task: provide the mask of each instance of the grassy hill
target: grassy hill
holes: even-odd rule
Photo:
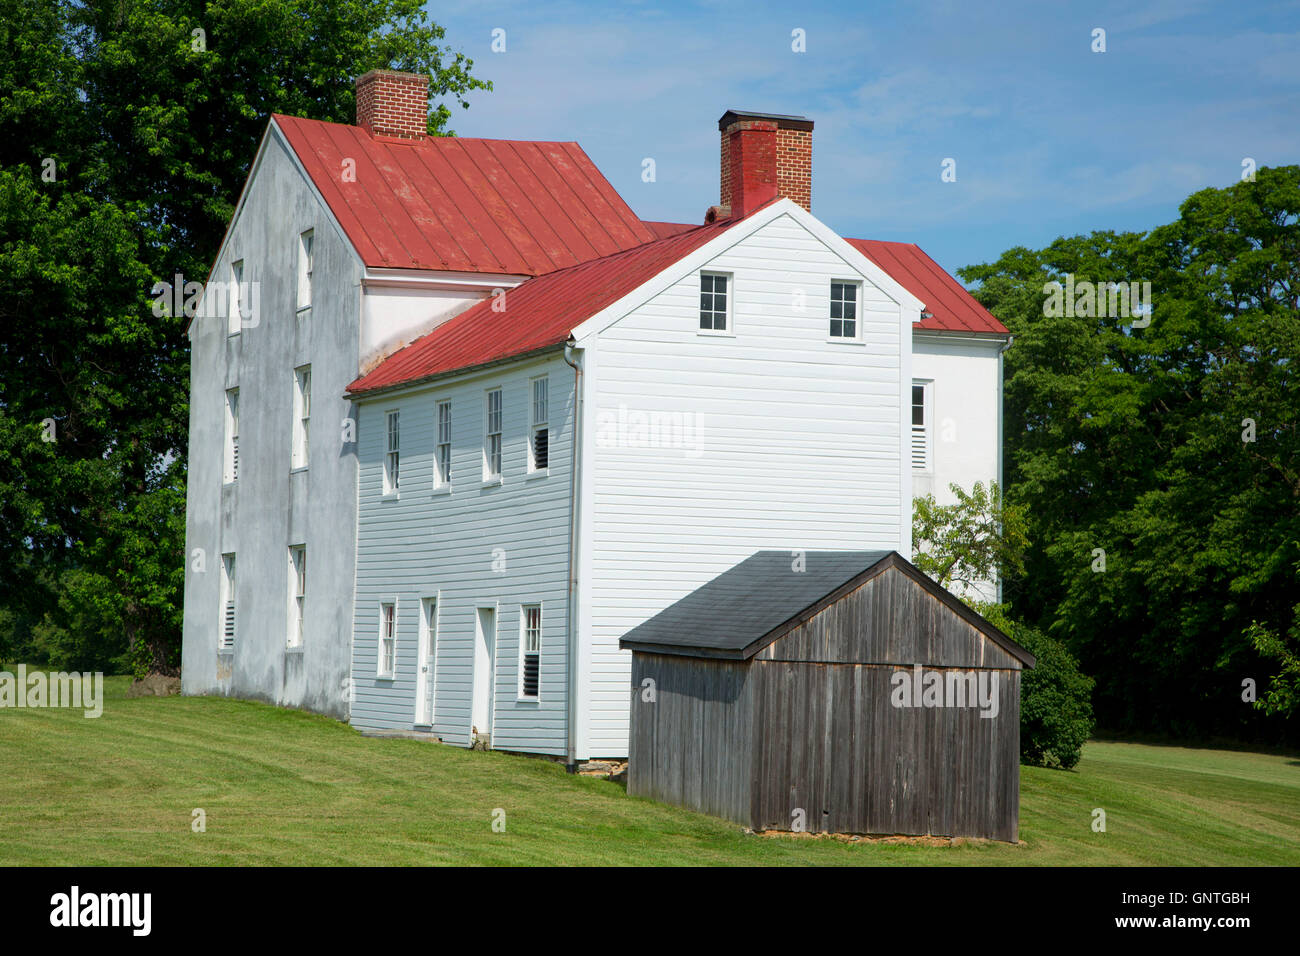
[[[108,678],[103,716],[91,720],[72,710],[0,710],[0,865],[434,864],[793,865],[826,864],[971,865],[1300,865],[1300,761],[1292,757],[1117,743],[1090,742],[1075,773],[1021,768],[1021,846],[971,842],[937,846],[745,835],[736,824],[629,796],[618,786],[603,780],[572,776],[550,762],[498,753],[477,753],[419,741],[367,738],[328,718],[251,703],[211,698],[126,699],[127,678]],[[1107,833],[1091,831],[1092,811],[1099,806],[1107,813]],[[191,833],[192,810],[206,811],[206,833]],[[493,832],[493,813],[505,810],[505,832]]]

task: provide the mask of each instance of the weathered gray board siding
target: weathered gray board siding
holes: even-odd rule
[[[900,570],[888,567],[786,633],[746,662],[634,652],[629,793],[693,807],[760,829],[791,829],[799,809],[809,832],[961,835],[1012,841],[1018,840],[1019,682],[1021,662]],[[978,707],[895,708],[890,701],[892,674],[915,664],[937,671],[985,671],[998,674],[998,717],[982,718]],[[637,689],[646,676],[655,679],[657,701],[644,703]]]
[[[756,660],[776,660],[855,663],[911,664],[919,663],[956,668],[1021,668],[1019,661],[941,603],[904,574],[884,570],[753,655]]]
[[[684,658],[659,654],[635,653],[632,666],[633,695],[630,718],[630,749],[635,773],[629,773],[628,794],[691,807],[746,825],[750,823],[753,768],[752,756],[755,743],[752,673],[748,662]],[[642,683],[648,678],[654,682],[655,701],[644,701]]]
[[[232,261],[244,261],[244,281],[257,290],[258,312],[234,335],[228,335],[226,315],[197,315],[191,328],[191,371],[182,675],[182,693],[252,699],[347,719],[356,551],[357,470],[356,445],[343,442],[340,423],[356,414],[343,390],[357,375],[360,266],[349,243],[327,215],[278,133],[267,132],[260,168],[250,177],[242,206],[211,276],[214,283],[230,281]],[[294,369],[310,364],[312,372],[312,417],[309,468],[292,469]],[[306,546],[309,575],[302,646],[289,649],[289,546]],[[237,636],[232,651],[218,650],[223,610],[220,598],[222,553],[236,553]],[[240,469],[236,481],[224,483],[226,389],[240,389]],[[301,232],[314,229],[313,305],[297,312],[297,259]],[[193,556],[201,549],[205,563],[196,568]]]
[[[893,666],[755,661],[749,680],[755,700],[754,798],[750,825],[756,829],[790,829],[799,809],[809,832],[960,835],[1015,841],[1018,831],[1019,671],[999,672],[999,717],[982,719],[977,708],[896,708],[889,703]]]

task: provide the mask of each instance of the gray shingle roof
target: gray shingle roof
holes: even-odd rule
[[[646,650],[688,648],[734,658],[760,638],[818,602],[832,592],[894,553],[889,551],[865,551],[843,552],[817,551],[798,552],[784,551],[759,551],[622,636],[620,647]],[[795,555],[803,554],[804,570],[794,571]]]

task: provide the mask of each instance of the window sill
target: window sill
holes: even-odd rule
[[[296,313],[300,318],[306,313],[310,313],[312,308],[311,304],[304,306],[300,306],[296,309]]]
[[[234,652],[234,648],[218,648],[217,651],[218,656],[233,656]]]
[[[308,471],[310,466],[304,465],[300,465],[302,466],[291,467],[290,474],[296,474]]]
[[[395,502],[400,500],[400,492],[396,491],[386,492],[381,495],[381,500],[387,502]]]
[[[734,331],[726,330],[712,330],[700,329],[696,332],[700,336],[722,338],[736,338]]]
[[[535,697],[521,696],[517,695],[516,703],[540,704],[540,697]]]
[[[301,654],[304,649],[303,645],[298,645],[296,646],[287,646],[285,649],[286,654]]]
[[[375,679],[378,681],[390,683],[395,682],[395,675],[391,674],[378,674]]]
[[[532,470],[526,474],[526,480],[545,478],[549,476],[549,467]]]
[[[860,338],[836,337],[832,336],[826,339],[828,344],[854,345],[863,346],[867,344]]]
[[[434,487],[431,492],[432,496],[437,497],[446,496],[450,495],[452,491],[452,486],[449,484]]]
[[[483,479],[481,484],[482,488],[499,487],[503,485],[503,476],[497,476]]]

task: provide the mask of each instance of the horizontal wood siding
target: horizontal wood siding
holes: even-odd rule
[[[739,662],[697,661],[655,654],[638,654],[634,664],[628,793],[693,808],[747,825],[751,813],[753,724],[749,666]],[[643,700],[642,682],[653,680],[655,700]]]
[[[828,342],[830,282],[856,275],[842,259],[788,216],[779,217],[708,264],[705,270],[731,273],[732,336],[699,335],[699,274],[688,275],[599,335],[589,412],[595,435],[591,530],[591,755],[626,753],[630,655],[616,646],[624,633],[754,552],[766,548],[864,550],[897,548],[900,528],[910,520],[901,505],[900,358],[900,308],[862,275],[861,343]],[[652,431],[655,415],[677,416],[679,431]]]
[[[371,400],[359,408],[360,484],[353,661],[355,696],[351,721],[360,727],[410,729],[415,717],[421,599],[439,596],[434,731],[450,743],[468,745],[470,731],[476,607],[496,604],[497,621],[493,740],[495,748],[559,755],[566,754],[567,622],[566,618],[573,386],[573,371],[556,355],[431,388]],[[539,701],[519,701],[520,605],[539,603],[543,608]],[[531,478],[526,475],[533,377],[549,374],[549,475]],[[485,487],[482,477],[485,392],[498,386],[503,389],[503,484]],[[452,401],[452,478],[450,495],[433,490],[438,401]],[[392,681],[376,677],[379,607],[386,600],[397,603],[397,665]],[[397,499],[383,497],[382,471],[385,448],[385,413],[400,409],[400,487]]]

